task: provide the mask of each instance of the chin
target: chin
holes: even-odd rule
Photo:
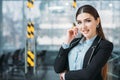
[[[84,35],[85,38],[88,39],[89,39],[89,36],[88,35]]]

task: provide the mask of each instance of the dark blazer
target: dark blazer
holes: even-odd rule
[[[71,71],[69,71],[68,58],[68,54],[70,50],[78,44],[81,39],[82,38],[77,38],[72,41],[71,40],[70,47],[66,49],[64,49],[61,47],[57,56],[55,60],[54,67],[54,69],[56,73],[60,73],[64,71],[64,70],[68,70],[67,71],[65,75],[65,80],[103,80],[101,74],[101,70],[102,68],[106,63],[110,56],[113,49],[113,44],[110,42],[106,40],[101,39],[99,36],[97,36],[91,46],[86,53],[84,59],[83,65],[83,69],[79,70]]]

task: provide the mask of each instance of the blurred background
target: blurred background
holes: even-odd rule
[[[106,38],[111,41],[114,45],[114,49],[110,58],[108,62],[108,80],[120,80],[120,36],[119,38],[120,32],[120,1],[118,0],[76,0],[77,5],[74,9],[72,5],[74,0],[35,0],[34,2],[34,6],[32,9],[28,9],[27,6],[27,0],[0,0],[0,79],[5,80],[59,80],[59,76],[55,73],[53,68],[54,60],[57,54],[61,44],[65,36],[65,33],[67,29],[72,27],[75,20],[75,15],[77,8],[85,4],[89,4],[95,7],[98,11],[100,15],[103,28]],[[34,34],[36,58],[35,57],[36,63],[36,68],[35,66],[36,71],[36,75],[30,75],[32,74],[26,75],[25,72],[25,52],[26,44],[27,36],[26,38],[27,28],[27,24],[30,19],[34,22],[35,33]]]

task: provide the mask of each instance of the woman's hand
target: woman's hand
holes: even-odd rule
[[[69,44],[78,34],[78,28],[76,27],[74,27],[67,30],[67,36],[65,42],[67,44]]]
[[[66,71],[63,72],[59,74],[60,78],[60,80],[65,80],[65,75]]]

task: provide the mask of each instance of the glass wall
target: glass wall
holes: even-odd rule
[[[82,1],[77,1],[77,5],[78,5],[76,9],[73,9],[72,5],[71,5],[73,1],[71,0],[60,1],[52,0],[51,1],[47,0],[48,1],[40,0],[36,0],[34,3],[34,8],[30,10],[27,7],[26,2],[28,1],[14,1],[10,0],[10,1],[3,0],[2,4],[3,26],[4,26],[2,29],[3,45],[3,49],[6,48],[19,48],[24,46],[24,42],[26,37],[26,25],[30,18],[32,19],[35,24],[36,34],[36,40],[38,44],[39,45],[43,45],[45,46],[41,48],[49,49],[44,47],[47,46],[52,46],[48,48],[51,50],[51,47],[57,50],[57,45],[59,45],[61,44],[63,39],[64,39],[65,30],[73,26],[72,25],[72,24],[75,20],[74,15],[78,7],[85,4],[90,4],[97,8],[97,9],[99,12],[102,22],[102,26],[103,26],[106,37],[115,44],[116,48],[118,45],[119,47],[120,41],[118,37],[119,27],[119,20],[120,22],[119,15],[120,17],[119,9],[120,11],[119,1],[108,1],[110,0],[105,1],[99,0],[101,1],[86,1],[88,0]],[[115,39],[115,41],[113,37],[117,38]],[[109,35],[110,34],[112,35]]]

